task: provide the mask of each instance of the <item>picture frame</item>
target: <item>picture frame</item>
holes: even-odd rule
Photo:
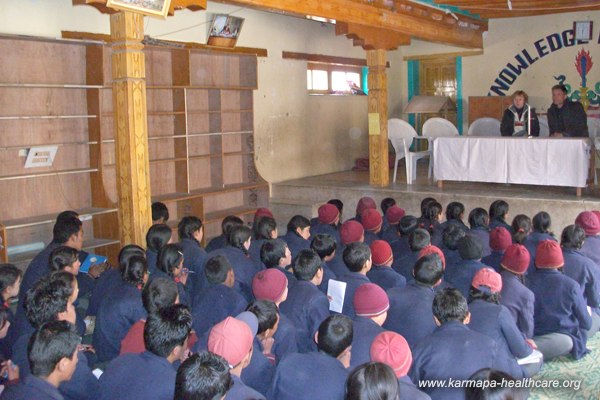
[[[216,14],[213,19],[209,32],[208,45],[227,47],[234,47],[240,34],[244,19],[245,18],[231,16],[226,14]]]
[[[153,17],[166,19],[170,6],[171,0],[107,0],[106,6],[119,10],[130,11]]]
[[[593,33],[593,21],[586,20],[588,21],[574,21],[574,28],[573,26],[574,38],[575,40],[586,41],[591,41]]]

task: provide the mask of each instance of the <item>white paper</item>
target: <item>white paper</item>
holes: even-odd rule
[[[518,359],[517,358],[518,365],[530,364],[539,363],[541,362],[543,357],[542,353],[538,350],[534,349],[530,355],[524,358]]]
[[[92,371],[92,372],[97,379],[101,379],[100,378],[103,373],[103,371],[101,369],[97,368]]]
[[[343,308],[344,301],[347,283],[345,282],[330,279],[328,285],[328,290],[327,295],[330,301],[329,309],[334,312],[341,313]]]

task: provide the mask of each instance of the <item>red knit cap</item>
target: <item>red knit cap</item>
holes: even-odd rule
[[[325,224],[330,224],[334,223],[336,219],[339,215],[339,211],[335,205],[326,203],[320,206],[318,210],[318,219],[320,223]]]
[[[443,252],[437,246],[433,245],[429,245],[425,247],[419,252],[418,258],[420,258],[430,254],[437,254],[440,258],[442,262],[443,269],[445,269],[446,264],[445,261],[445,256]]]
[[[495,251],[500,252],[505,251],[512,243],[512,238],[510,232],[506,228],[502,227],[496,227],[490,232],[489,241],[490,248]]]
[[[358,222],[353,220],[351,220],[343,223],[343,224],[340,230],[340,237],[343,244],[346,245],[355,242],[361,241],[364,237],[364,229],[362,225]]]
[[[268,300],[276,302],[280,299],[288,285],[288,280],[284,273],[277,269],[273,268],[270,268],[259,272],[255,275],[252,281],[252,290],[254,295],[257,300]]]
[[[373,264],[378,265],[384,265],[393,259],[393,255],[391,247],[387,241],[381,240],[375,240],[371,243],[370,247],[372,255],[372,260]]]
[[[526,247],[520,244],[511,244],[506,250],[504,254],[501,262],[501,266],[506,269],[512,272],[519,274],[524,274],[527,270],[530,263],[530,254]]]
[[[367,196],[360,198],[356,208],[356,215],[362,215],[363,212],[368,209],[374,209],[378,208],[373,198]]]
[[[405,210],[401,208],[396,205],[393,205],[386,210],[385,216],[390,225],[394,225],[399,223],[401,219],[401,218],[405,216]]]
[[[590,211],[585,211],[580,213],[577,217],[575,221],[576,224],[582,227],[586,235],[597,235],[600,231],[600,220],[594,212]]]
[[[268,217],[273,218],[273,215],[271,211],[267,208],[257,208],[254,217],[255,220],[262,217]]]
[[[381,214],[377,210],[373,209],[366,209],[361,215],[361,221],[363,226],[365,230],[371,231],[375,231],[381,227],[383,222]]]
[[[542,240],[538,245],[536,249],[535,262],[536,267],[540,268],[544,268],[553,269],[562,267],[564,264],[564,260],[562,252],[560,245],[556,241],[552,240]]]
[[[499,293],[502,288],[502,279],[500,275],[491,268],[483,268],[476,272],[472,281],[472,287],[479,290],[481,286],[489,288],[492,293]]]
[[[244,322],[232,317],[228,317],[214,326],[210,331],[208,338],[208,350],[213,353],[222,356],[232,367],[238,365],[251,350],[253,345],[253,336],[250,327]]]
[[[398,378],[406,376],[412,364],[412,354],[409,346],[405,338],[396,332],[389,331],[385,331],[376,336],[371,345],[370,351],[371,361],[380,362],[386,364],[392,368]]]
[[[381,315],[389,309],[389,299],[385,291],[378,285],[371,283],[365,283],[356,289],[353,300],[354,309],[357,316],[368,317],[373,317]]]

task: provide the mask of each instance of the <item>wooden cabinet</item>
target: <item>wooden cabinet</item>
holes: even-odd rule
[[[487,117],[494,118],[501,122],[504,111],[513,103],[511,97],[505,96],[469,96],[469,115],[468,117],[469,125],[477,119]]]

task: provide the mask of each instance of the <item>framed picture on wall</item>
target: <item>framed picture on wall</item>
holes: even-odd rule
[[[171,0],[107,0],[106,6],[116,9],[140,13],[146,15],[154,17],[166,18],[170,6]]]
[[[208,45],[211,45],[225,47],[234,47],[236,43],[240,33],[244,20],[243,18],[222,14],[218,14],[214,16],[209,33]]]

